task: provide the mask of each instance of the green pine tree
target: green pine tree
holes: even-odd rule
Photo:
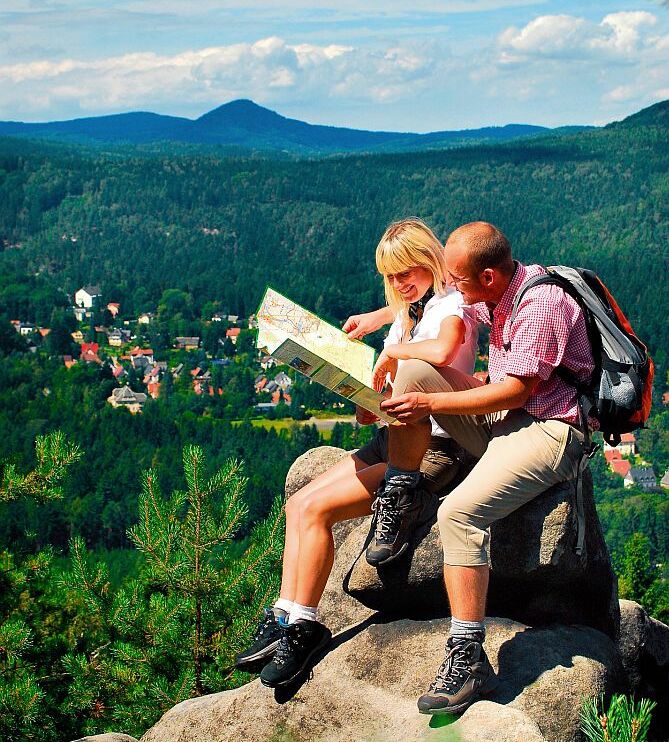
[[[46,741],[53,738],[56,731],[45,707],[46,692],[44,682],[51,678],[41,676],[37,669],[39,651],[35,647],[35,632],[31,626],[36,599],[50,573],[53,555],[51,549],[47,548],[35,554],[14,554],[8,551],[0,551],[0,739],[10,742],[22,740]],[[81,457],[78,447],[68,443],[60,432],[36,438],[36,467],[27,474],[21,474],[13,464],[0,465],[0,500],[10,501],[25,497],[45,501],[62,497],[61,484],[69,466]]]
[[[113,593],[105,564],[91,565],[81,538],[71,541],[72,569],[66,580],[69,588],[85,597],[92,617],[100,617],[105,635],[65,658],[65,666],[72,678],[65,709],[82,717],[82,733],[89,734],[117,728],[138,736],[168,708],[190,697],[234,687],[246,678],[233,669],[234,654],[244,646],[263,609],[278,590],[278,565],[283,542],[283,509],[278,497],[267,519],[258,525],[244,545],[233,538],[247,516],[244,495],[246,481],[237,462],[229,462],[211,476],[207,476],[202,448],[188,445],[182,451],[187,491],[174,491],[170,497],[162,496],[154,470],[145,472],[139,504],[139,522],[127,532],[141,554],[139,576]]]

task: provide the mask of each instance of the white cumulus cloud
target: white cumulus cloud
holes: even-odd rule
[[[510,27],[499,36],[500,62],[521,61],[537,57],[572,58],[624,58],[640,53],[656,44],[658,39],[646,32],[657,23],[657,16],[645,11],[608,13],[599,23],[568,15],[547,15],[536,18],[522,28]]]
[[[55,110],[60,104],[76,102],[81,111],[100,112],[153,108],[174,111],[175,101],[188,100],[197,112],[198,103],[204,109],[235,97],[250,97],[259,102],[274,103],[283,101],[287,95],[297,96],[342,97],[370,101],[387,101],[403,95],[409,86],[427,85],[434,66],[429,56],[418,49],[394,45],[384,49],[359,48],[341,45],[290,44],[278,37],[269,37],[253,42],[185,51],[174,55],[162,55],[151,52],[139,52],[94,60],[69,59],[54,61],[45,60],[0,66],[0,108],[7,112],[19,106],[25,111],[25,96],[23,92],[29,83],[35,113],[41,108]]]

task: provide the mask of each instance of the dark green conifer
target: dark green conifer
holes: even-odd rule
[[[71,541],[72,570],[66,579],[69,588],[85,597],[91,617],[100,617],[104,628],[104,640],[67,655],[64,665],[73,678],[65,709],[83,717],[82,732],[89,734],[115,728],[139,735],[168,708],[192,696],[235,687],[242,678],[233,668],[233,656],[246,642],[263,608],[278,591],[278,573],[276,569],[281,552],[283,511],[278,497],[267,519],[256,526],[245,544],[233,540],[246,516],[247,508],[243,498],[246,482],[239,463],[230,461],[208,477],[202,448],[188,444],[182,453],[187,490],[162,496],[154,469],[145,472],[139,503],[139,521],[127,533],[141,554],[139,576],[113,592],[105,564],[90,565],[82,538]]]

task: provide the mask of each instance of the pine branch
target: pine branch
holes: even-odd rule
[[[60,430],[46,435],[37,437],[35,443],[37,463],[36,468],[25,475],[20,474],[14,464],[6,464],[0,477],[0,501],[10,501],[25,497],[31,497],[39,501],[58,499],[62,497],[61,485],[68,468],[83,455],[78,445],[69,443]]]

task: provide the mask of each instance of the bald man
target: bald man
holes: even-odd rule
[[[438,520],[444,555],[444,578],[452,615],[451,629],[446,646],[446,655],[429,690],[417,701],[420,712],[430,714],[461,713],[473,702],[492,691],[498,682],[482,646],[485,638],[484,616],[489,574],[488,560],[489,526],[531,500],[553,484],[574,477],[583,454],[584,435],[581,428],[577,392],[555,372],[562,365],[580,381],[588,380],[594,368],[583,315],[575,301],[555,285],[540,285],[526,291],[512,324],[510,318],[514,298],[525,281],[546,271],[539,265],[523,265],[513,260],[508,239],[494,226],[484,222],[473,222],[453,231],[446,244],[445,253],[450,283],[462,293],[467,304],[472,305],[480,322],[490,327],[489,380],[488,385],[450,368],[436,369],[419,360],[406,361],[396,375],[393,398],[381,405],[399,421],[419,427],[428,425],[429,415],[479,461],[464,481],[445,498],[439,509]],[[405,469],[418,469],[422,455],[419,444],[405,449]]]

